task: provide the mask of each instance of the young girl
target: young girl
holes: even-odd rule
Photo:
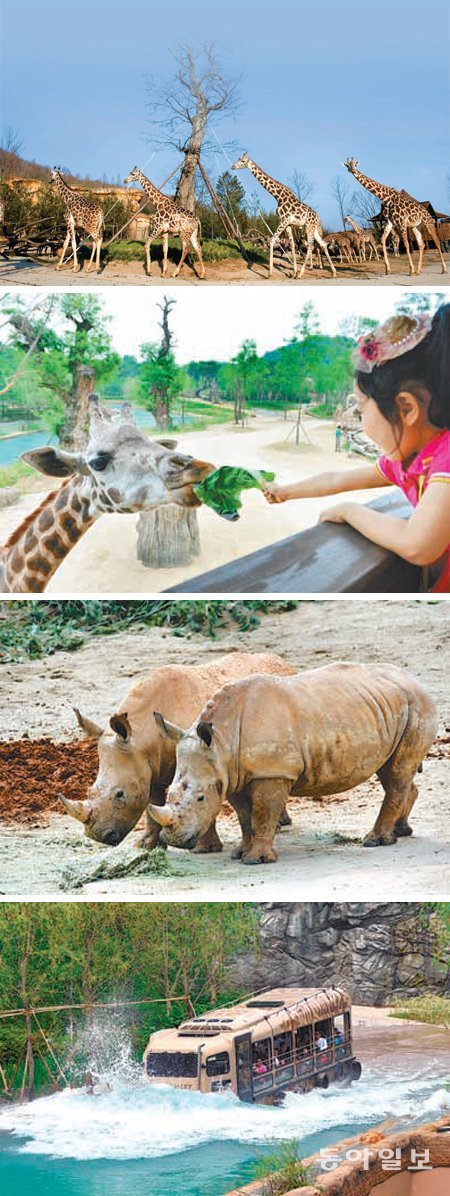
[[[397,315],[360,339],[356,355],[355,392],[364,431],[380,448],[382,454],[376,463],[362,465],[353,471],[329,472],[286,486],[265,483],[262,488],[269,503],[280,503],[292,498],[314,497],[354,490],[393,485],[400,487],[415,510],[407,520],[382,513],[346,499],[321,513],[320,521],[345,522],[375,543],[418,565],[427,567],[426,587],[436,592],[450,593],[450,303],[438,308],[434,317]]]

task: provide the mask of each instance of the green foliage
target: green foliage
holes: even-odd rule
[[[304,1165],[299,1154],[298,1142],[293,1138],[281,1144],[279,1148],[267,1155],[257,1165],[255,1172],[255,1178],[265,1181],[263,1189],[264,1196],[280,1196],[300,1187],[306,1187],[310,1182],[307,1169]]]
[[[3,903],[0,907],[0,1009],[4,1011],[27,1007],[86,1004],[92,1006],[100,1002],[149,1002],[116,1012],[119,1045],[130,1038],[135,1058],[140,1059],[149,1034],[160,1027],[177,1025],[194,1005],[198,1013],[238,995],[229,976],[229,965],[236,952],[255,946],[257,913],[251,903],[44,903]],[[52,1071],[52,1055],[38,1028],[42,1025],[51,1047],[70,1079],[79,1082],[95,1047],[97,1061],[102,1048],[107,1052],[113,1015],[90,1010],[63,1010],[39,1014],[39,1023],[32,1019],[33,1047],[37,1057],[39,1050]],[[0,1020],[0,1063],[11,1086],[20,1087],[22,1067],[13,1078],[25,1040],[24,1018]],[[36,1090],[48,1085],[49,1075],[36,1057]],[[96,1029],[102,1029],[102,1016],[104,1032],[96,1042]]]
[[[450,1028],[450,997],[431,994],[409,999],[400,999],[390,1015],[395,1018],[445,1026]]]
[[[140,241],[121,241],[117,240],[102,253],[102,258],[107,261],[122,261],[126,262],[137,261],[145,262],[145,250],[144,243]],[[218,261],[228,259],[242,259],[242,253],[236,242],[220,238],[216,240],[203,239],[202,244],[202,256],[205,261]],[[181,252],[180,241],[169,237],[169,261],[178,262]],[[268,256],[263,253],[244,241],[245,248],[252,261],[265,262]],[[162,261],[162,241],[158,239],[153,242],[151,247],[152,261]]]
[[[167,600],[101,600],[29,601],[25,603],[14,600],[0,603],[0,660],[15,661],[28,658],[37,659],[61,650],[69,651],[78,649],[89,636],[114,634],[132,627],[137,631],[149,626],[169,627],[175,635],[197,633],[214,638],[217,630],[235,623],[241,630],[250,630],[259,625],[258,614],[295,609],[296,603],[291,601],[277,602],[254,600],[242,602],[218,600],[171,601]]]
[[[35,471],[24,462],[20,460],[18,460],[8,465],[0,468],[0,488],[10,486],[26,477],[35,475]]]

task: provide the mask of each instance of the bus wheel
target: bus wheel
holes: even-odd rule
[[[351,1076],[352,1080],[359,1080],[361,1076],[362,1072],[362,1066],[360,1062],[354,1059],[351,1064]]]

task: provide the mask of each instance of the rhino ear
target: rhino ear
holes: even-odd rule
[[[160,712],[154,712],[154,718],[158,727],[163,733],[166,736],[176,743],[180,741],[185,733],[183,729],[165,719]]]
[[[115,733],[119,740],[121,745],[129,743],[132,735],[131,726],[126,713],[121,713],[119,714],[115,714],[110,718],[109,723],[110,727]]]
[[[202,742],[204,742],[207,747],[210,747],[212,742],[213,736],[213,724],[210,722],[201,721],[197,726],[196,730],[198,736]]]

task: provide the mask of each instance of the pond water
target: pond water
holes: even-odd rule
[[[436,1116],[440,1109],[445,1063],[442,1059],[429,1057],[419,1073],[367,1068],[361,1081],[348,1088],[336,1087],[303,1095],[290,1093],[278,1108],[242,1104],[231,1094],[200,1095],[147,1084],[140,1078],[110,1073],[111,1093],[89,1098],[82,1089],[69,1089],[22,1107],[3,1108],[0,1114],[0,1190],[3,1196],[18,1196],[26,1191],[38,1196],[122,1196],[126,1190],[134,1196],[219,1196],[254,1177],[255,1162],[285,1139],[298,1139],[303,1157],[391,1117],[406,1122]]]
[[[15,461],[25,452],[45,444],[56,444],[58,439],[46,430],[35,431],[8,436],[6,434],[6,425],[3,425],[3,432],[0,438],[0,467],[8,465]],[[141,427],[151,429],[156,426],[154,418],[151,413],[135,407],[133,414],[136,424]],[[181,420],[181,415],[178,413],[173,416],[172,423],[178,434],[187,429],[195,426],[195,419],[186,414],[183,424]],[[171,436],[171,432],[163,434]]]

